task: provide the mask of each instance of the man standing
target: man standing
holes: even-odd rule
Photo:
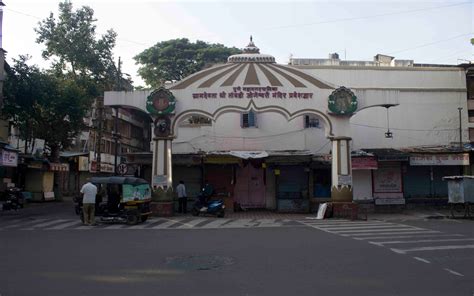
[[[187,212],[187,198],[186,189],[183,181],[181,180],[176,188],[177,193],[178,197],[179,207],[178,212],[186,214]]]
[[[93,226],[96,225],[95,222],[95,207],[97,191],[97,187],[89,181],[91,180],[89,179],[88,179],[86,184],[83,185],[80,191],[83,195],[83,205],[84,223],[85,225],[89,225]]]

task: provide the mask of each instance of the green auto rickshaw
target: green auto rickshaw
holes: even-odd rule
[[[102,222],[135,224],[145,222],[150,214],[151,190],[149,183],[144,179],[133,177],[114,176],[110,177],[91,177],[90,182],[97,186],[98,190],[96,201],[96,209],[95,214]],[[84,218],[82,208],[82,197],[75,197],[76,204],[75,209],[82,221]]]

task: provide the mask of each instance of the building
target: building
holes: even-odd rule
[[[134,108],[150,114],[154,121],[154,136],[151,153],[142,152],[128,157],[132,160],[139,159],[154,186],[171,186],[181,179],[189,184],[191,195],[196,195],[205,178],[214,184],[217,194],[227,197],[229,204],[237,203],[243,207],[276,209],[290,211],[307,210],[314,203],[325,201],[378,200],[382,203],[403,202],[408,192],[416,192],[416,180],[425,181],[417,172],[432,168],[433,173],[427,177],[437,179],[442,175],[469,170],[469,149],[459,148],[459,143],[468,143],[468,124],[466,92],[466,70],[462,67],[416,64],[412,61],[398,61],[389,56],[377,55],[373,62],[341,61],[335,53],[328,59],[292,59],[289,65],[278,65],[271,55],[262,54],[251,40],[244,53],[229,57],[227,64],[214,66],[192,75],[168,87],[153,91],[117,92],[105,92],[104,105]],[[436,147],[435,151],[413,150],[423,148]],[[436,182],[434,189],[443,187]],[[406,177],[414,183],[407,185]]]

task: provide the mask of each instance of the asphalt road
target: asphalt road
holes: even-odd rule
[[[36,215],[32,210],[26,217],[0,216],[0,296],[34,295],[296,295],[474,295],[474,221],[458,220],[375,221],[357,222],[338,220],[252,221],[209,218],[197,221],[190,217],[175,217],[172,221],[156,219],[147,222],[146,227],[131,227],[124,225],[104,225],[94,228],[77,225],[65,215]]]

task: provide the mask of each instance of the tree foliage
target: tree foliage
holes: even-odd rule
[[[14,60],[14,64],[7,73],[4,85],[5,103],[3,114],[9,118],[20,131],[20,138],[24,140],[45,139],[45,144],[50,150],[53,158],[57,157],[57,154],[61,148],[66,148],[70,145],[73,138],[77,136],[84,126],[83,119],[91,101],[87,88],[79,82],[64,75],[60,76],[51,71],[42,71],[36,66],[29,66],[27,62],[28,58],[21,55],[18,60]]]
[[[45,48],[42,53],[43,58],[53,60],[53,67],[57,72],[70,73],[74,79],[86,77],[96,83],[97,90],[96,91],[98,95],[105,90],[113,90],[122,77],[114,63],[113,56],[113,49],[115,45],[117,34],[111,29],[106,33],[96,40],[96,21],[93,9],[87,6],[83,6],[77,10],[73,10],[73,4],[69,1],[59,2],[59,12],[57,20],[52,12],[48,18],[41,21],[35,30],[38,36],[37,43],[44,44]]]
[[[152,87],[157,87],[167,81],[178,81],[191,74],[201,70],[210,65],[220,63],[224,63],[230,55],[236,54],[242,52],[234,47],[230,48],[220,44],[210,44],[199,40],[194,43],[185,38],[181,39],[176,39],[160,42],[142,52],[134,57],[136,63],[141,65],[138,72],[145,82]]]

